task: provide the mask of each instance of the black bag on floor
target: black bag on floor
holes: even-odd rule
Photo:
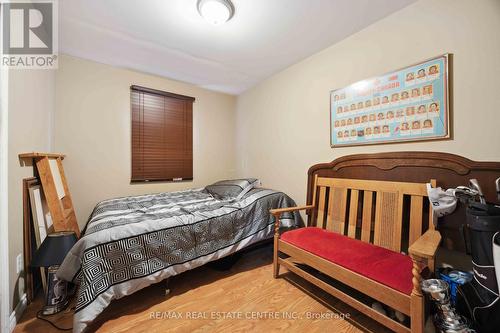
[[[500,302],[498,281],[500,281],[500,232],[500,207],[489,204],[472,203],[467,209],[467,225],[468,245],[472,258],[474,277],[470,283],[460,286],[457,291],[457,310],[466,316],[474,322],[479,333],[499,332],[500,324]]]

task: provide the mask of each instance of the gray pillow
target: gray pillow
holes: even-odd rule
[[[242,198],[245,194],[253,188],[260,184],[259,180],[255,178],[244,178],[246,179],[223,180],[207,186],[206,185],[205,190],[217,198],[226,200],[229,199],[234,199],[238,200]]]

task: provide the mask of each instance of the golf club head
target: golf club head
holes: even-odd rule
[[[483,194],[482,190],[477,180],[478,179],[470,179],[469,181],[470,187],[476,190],[477,191],[480,198],[480,202],[485,204],[486,202],[486,201]]]
[[[497,198],[500,202],[500,177],[495,180],[495,186],[497,194]]]
[[[458,186],[457,188],[450,190],[453,196],[454,196],[459,200],[464,203],[468,203],[476,200],[476,198],[479,194],[477,190],[464,186]]]

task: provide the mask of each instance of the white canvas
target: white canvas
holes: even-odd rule
[[[59,168],[56,159],[50,159],[49,162],[50,168],[54,181],[56,189],[58,196],[59,199],[61,199],[66,195],[64,189]]]
[[[33,194],[35,207],[34,208],[36,212],[36,226],[38,226],[40,243],[41,244],[46,237],[47,233],[47,229],[45,223],[45,215],[43,211],[42,197],[41,196],[40,187],[38,187],[33,189]]]

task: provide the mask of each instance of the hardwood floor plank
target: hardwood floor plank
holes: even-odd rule
[[[169,332],[229,332],[273,332],[285,330],[291,332],[391,332],[384,327],[299,277],[285,271],[283,278],[272,279],[272,247],[264,247],[247,253],[228,271],[217,271],[207,267],[202,267],[172,278],[170,283],[171,293],[164,297],[164,283],[158,283],[122,299],[114,301],[96,320],[90,327],[88,332],[113,333],[137,332],[142,333]],[[60,332],[48,324],[36,318],[36,312],[44,305],[43,297],[39,296],[31,303],[13,333],[34,332],[54,333]],[[72,311],[68,310],[48,318],[63,327],[72,327]],[[181,318],[154,317],[156,313],[179,313]],[[227,313],[236,313],[231,319],[227,317]],[[350,320],[343,317],[346,313],[350,314]],[[321,319],[321,315],[330,317]],[[235,317],[239,313],[241,318]]]

